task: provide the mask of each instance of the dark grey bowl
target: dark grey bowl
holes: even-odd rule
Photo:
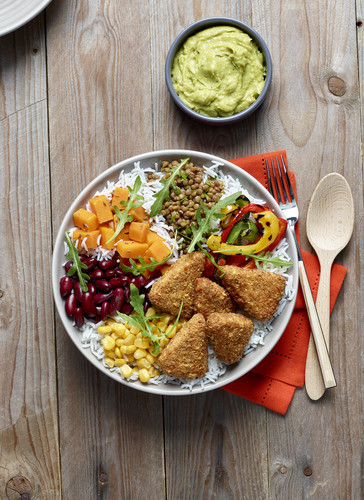
[[[213,125],[225,125],[234,124],[252,115],[262,103],[266,97],[272,80],[272,61],[270,53],[266,44],[260,35],[254,29],[242,22],[231,18],[217,17],[200,20],[194,23],[182,31],[173,42],[168,52],[165,67],[165,78],[168,89],[176,105],[189,116],[203,123]],[[233,26],[247,33],[255,42],[264,55],[267,71],[264,88],[256,101],[247,108],[241,112],[227,117],[212,117],[201,114],[191,109],[180,99],[173,86],[171,75],[171,69],[175,55],[179,49],[189,37],[202,30],[216,25],[226,25]]]

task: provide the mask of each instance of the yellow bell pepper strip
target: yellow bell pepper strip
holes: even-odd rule
[[[252,214],[255,219],[260,223],[263,229],[263,236],[257,241],[250,245],[233,245],[221,242],[221,236],[213,235],[210,236],[207,241],[207,245],[212,251],[227,255],[242,254],[240,253],[248,252],[256,254],[262,252],[266,248],[271,245],[278,235],[280,226],[279,221],[273,212],[267,210]]]

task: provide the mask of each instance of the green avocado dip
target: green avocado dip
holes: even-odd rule
[[[232,26],[217,26],[203,30],[188,38],[176,54],[173,61],[171,74],[173,86],[181,99],[188,107],[201,114],[213,117],[224,117],[233,115],[242,111],[251,105],[258,97],[262,91],[265,83],[266,69],[262,52],[248,34]]]

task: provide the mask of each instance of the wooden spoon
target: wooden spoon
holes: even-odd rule
[[[330,305],[330,276],[332,263],[337,255],[348,243],[352,235],[354,220],[354,213],[353,200],[350,188],[345,178],[338,173],[331,173],[323,178],[317,186],[312,196],[307,215],[307,236],[312,246],[316,252],[321,265],[320,278],[316,303],[317,310],[328,349],[329,347]],[[305,384],[307,393],[311,399],[317,400],[324,394],[325,389],[314,343],[311,335],[309,345],[306,365]]]

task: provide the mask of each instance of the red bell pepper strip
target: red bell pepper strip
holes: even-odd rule
[[[205,260],[205,264],[204,269],[203,276],[209,278],[213,278],[214,274],[214,270],[215,268],[213,264],[206,255]]]
[[[251,212],[256,213],[268,210],[270,210],[268,206],[249,203],[241,208],[234,217],[227,227],[226,227],[221,236],[221,243],[225,243],[228,236],[232,228],[246,213]]]

